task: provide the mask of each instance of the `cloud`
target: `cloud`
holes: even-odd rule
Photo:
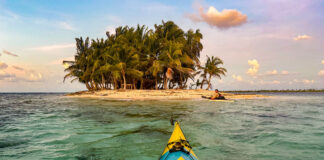
[[[250,75],[251,76],[256,76],[259,69],[259,65],[260,66],[257,60],[255,59],[251,60],[248,60],[248,63],[250,67],[246,73]]]
[[[60,49],[71,48],[75,47],[75,44],[73,43],[71,43],[69,44],[52,45],[42,46],[39,47],[29,48],[29,50],[46,51],[50,51]]]
[[[3,20],[7,21],[11,21],[11,22],[19,20],[21,17],[20,15],[19,17],[19,15],[15,13],[10,10],[2,8],[0,10],[0,18],[3,22]]]
[[[8,66],[6,63],[0,62],[0,70],[6,69]]]
[[[308,80],[306,79],[301,81],[305,84],[311,84],[316,82],[313,80]]]
[[[63,58],[50,62],[50,64],[57,65],[63,65],[63,66],[65,69],[69,67],[71,65],[68,63],[63,63],[63,61],[74,61],[75,59],[75,57],[71,56],[73,57],[69,57]]]
[[[294,79],[293,81],[294,83],[298,83],[311,84],[315,83],[315,80],[308,80],[306,79],[302,80]]]
[[[313,38],[311,36],[307,35],[303,34],[305,35],[299,35],[293,38],[295,41],[303,40],[307,40]]]
[[[272,70],[274,71],[270,71],[266,72],[266,75],[277,75],[278,74],[277,70]]]
[[[13,65],[12,67],[17,70],[23,71],[24,69],[20,67],[16,66]]]
[[[243,14],[237,10],[233,9],[225,9],[220,12],[215,7],[211,6],[208,9],[206,13],[203,8],[200,4],[195,4],[200,6],[194,8],[199,8],[199,14],[188,14],[185,16],[195,22],[204,22],[208,24],[213,27],[216,27],[222,29],[227,29],[231,27],[234,27],[239,26],[247,22],[247,16]]]
[[[319,76],[324,76],[324,70],[320,70],[318,73]]]
[[[115,28],[117,28],[111,25],[109,25],[105,28],[105,32],[107,32],[107,30],[110,34],[114,34],[115,32]]]
[[[3,50],[3,53],[11,56],[17,57],[19,56],[15,54],[6,50]]]
[[[264,74],[262,75],[267,76],[283,75],[287,75],[290,73],[288,71],[284,70],[280,72],[279,72],[276,70],[271,70],[273,71],[268,71]]]
[[[1,81],[12,82],[37,82],[42,81],[44,80],[43,75],[39,72],[34,71],[36,70],[26,69],[22,68],[22,67],[15,66],[7,67],[9,66],[5,64],[0,62],[0,79]]]
[[[264,85],[262,84],[281,84],[281,82],[277,80],[270,81],[266,81],[262,80],[261,79],[260,84]]]
[[[234,79],[237,81],[242,81],[243,80],[241,76],[233,74],[232,77]]]
[[[288,71],[284,70],[282,72],[281,70],[281,75],[288,75],[290,73]]]
[[[58,23],[60,28],[67,30],[74,31],[76,30],[72,25],[66,22],[60,22]]]
[[[5,71],[1,70],[0,71],[0,80],[3,80],[15,78],[16,76],[13,74],[6,73]]]
[[[34,71],[26,71],[24,72],[20,75],[15,74],[11,74],[13,75],[10,79],[6,79],[11,82],[16,82],[20,81],[25,82],[38,82],[43,81],[43,75],[40,73],[38,73]]]
[[[29,72],[25,78],[25,80],[30,82],[41,81],[43,79],[43,75],[41,73]]]

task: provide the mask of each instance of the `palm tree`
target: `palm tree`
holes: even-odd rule
[[[68,67],[65,70],[67,73],[63,79],[72,78],[72,82],[77,80],[85,84],[88,90],[95,90],[112,88],[119,89],[122,85],[125,90],[128,84],[132,84],[133,88],[147,89],[156,88],[154,89],[162,88],[166,89],[175,87],[182,88],[186,88],[188,79],[194,80],[196,75],[200,73],[195,71],[202,69],[202,82],[197,83],[202,86],[208,82],[208,90],[211,86],[210,81],[213,76],[219,77],[225,75],[226,69],[216,66],[223,63],[220,58],[210,57],[204,67],[200,67],[199,57],[203,47],[201,40],[203,37],[199,30],[189,30],[185,32],[172,21],[163,22],[154,26],[154,30],[149,29],[145,26],[137,25],[137,27],[120,26],[116,28],[114,32],[106,32],[107,38],[103,39],[89,40],[89,37],[84,40],[81,37],[76,39],[76,53],[74,61],[66,61],[62,62]]]
[[[204,78],[203,77],[203,81],[206,80],[207,80],[207,82],[208,86],[206,90],[210,89],[211,85],[211,81],[212,77],[216,77],[221,78],[221,75],[226,75],[224,74],[228,71],[226,69],[222,67],[217,67],[222,64],[223,64],[223,62],[220,58],[212,56],[212,57],[207,56],[207,62],[206,62],[204,67],[201,67],[202,71],[203,69],[203,74],[202,74]],[[209,75],[208,80],[207,78],[207,74]]]
[[[93,85],[90,82],[90,78],[86,76],[85,77],[88,64],[87,61],[87,56],[89,55],[90,51],[90,45],[88,36],[84,41],[82,37],[74,39],[76,40],[76,49],[77,51],[75,57],[75,61],[63,61],[63,64],[67,64],[69,66],[64,70],[69,73],[65,75],[63,80],[64,82],[66,78],[75,77],[71,82],[77,80],[80,82],[85,84],[88,90],[92,90],[93,89]]]

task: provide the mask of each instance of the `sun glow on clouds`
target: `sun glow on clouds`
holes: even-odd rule
[[[294,79],[293,82],[296,83],[302,83],[308,85],[306,84],[311,84],[315,83],[315,80],[307,80],[309,79],[300,80]]]
[[[23,67],[13,66],[3,65],[5,63],[0,63],[1,64],[0,66],[6,66],[1,68],[0,69],[0,79],[1,81],[10,82],[16,82],[20,81],[29,82],[38,82],[43,80],[43,75],[40,73],[33,70],[27,69],[21,68]]]
[[[313,38],[310,36],[305,34],[303,35],[299,35],[293,38],[295,41],[303,40],[307,40]]]
[[[319,76],[324,76],[324,70],[320,70],[318,73]]]
[[[308,80],[306,79],[302,81],[304,84],[311,84],[315,82],[314,80]]]
[[[237,81],[242,81],[243,80],[241,76],[233,74],[232,77],[234,79]]]
[[[256,76],[259,70],[260,65],[259,64],[257,60],[255,59],[251,60],[248,60],[248,64],[250,67],[246,73],[251,76]]]
[[[232,27],[239,26],[247,22],[247,16],[243,14],[237,10],[233,9],[225,9],[221,11],[218,11],[215,7],[211,6],[208,9],[206,13],[203,8],[200,4],[196,4],[196,8],[199,8],[199,14],[187,14],[186,16],[190,19],[195,22],[204,22],[208,24],[213,27],[216,27],[222,29],[226,29]]]
[[[277,71],[277,70],[273,70],[271,71],[267,71],[264,75],[268,76],[275,75],[287,75],[290,73],[288,71],[284,70],[280,72]]]
[[[324,70],[320,70],[318,73],[318,76],[324,76]],[[323,61],[322,59],[321,64],[324,64],[324,60]]]

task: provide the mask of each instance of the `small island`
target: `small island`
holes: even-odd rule
[[[66,95],[71,97],[94,98],[100,98],[120,100],[202,100],[201,96],[209,96],[213,94],[213,91],[206,90],[200,89],[170,89],[168,90],[112,90],[90,91],[82,91],[68,94]],[[221,92],[221,94],[225,96],[228,99],[234,100],[242,99],[246,99],[265,98],[270,96],[268,96],[257,94],[235,94],[231,93]]]
[[[77,81],[85,85],[88,91],[77,92],[67,95],[81,97],[103,97],[115,99],[201,99],[201,96],[211,96],[214,92],[209,90],[213,87],[212,78],[219,78],[226,75],[227,70],[220,66],[224,64],[220,58],[207,55],[205,64],[201,64],[200,59],[200,55],[203,48],[201,41],[203,36],[198,29],[185,31],[172,21],[162,22],[162,24],[155,24],[153,29],[139,25],[135,27],[121,26],[115,29],[115,33],[106,32],[107,38],[89,40],[88,36],[85,40],[81,37],[76,39],[76,52],[74,61],[62,61],[67,73],[63,79],[72,78],[72,82]],[[228,93],[223,93],[224,96],[229,99],[251,98],[266,97],[259,95],[243,95]]]

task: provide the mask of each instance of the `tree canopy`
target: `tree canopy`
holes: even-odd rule
[[[198,82],[202,87],[205,81],[207,81],[209,90],[211,77],[215,76],[220,78],[221,75],[225,75],[226,69],[217,66],[223,63],[218,57],[208,58],[205,67],[200,67],[200,54],[203,48],[201,41],[203,37],[199,29],[184,31],[172,21],[162,22],[163,24],[155,25],[154,30],[144,26],[138,25],[135,27],[121,26],[115,29],[115,33],[106,32],[107,38],[103,39],[76,38],[76,52],[74,61],[63,61],[64,64],[68,66],[65,70],[67,73],[64,78],[73,78],[71,82],[78,81],[86,85],[88,90],[111,89],[151,89],[188,88],[188,80],[195,81],[196,75],[203,71],[202,75],[203,79],[201,84],[198,78]],[[206,79],[209,73],[208,80]]]

